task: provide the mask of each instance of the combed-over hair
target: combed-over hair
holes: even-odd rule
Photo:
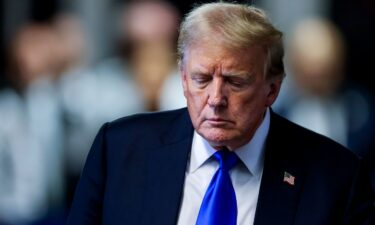
[[[265,68],[265,74],[267,78],[280,77],[284,77],[284,67],[283,60],[284,50],[282,40],[282,32],[275,28],[271,23],[264,12],[260,9],[248,5],[232,3],[221,3],[208,3],[197,7],[190,12],[185,18],[181,24],[178,42],[178,55],[179,63],[182,64],[185,56],[186,50],[193,45],[198,43],[204,40],[208,41],[211,39],[219,40],[223,47],[237,49],[244,49],[253,46],[260,46],[264,48],[267,54],[267,58]]]

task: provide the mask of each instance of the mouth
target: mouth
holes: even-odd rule
[[[216,118],[216,117],[214,118],[210,118],[206,119],[206,122],[210,124],[212,126],[221,126],[226,125],[230,123],[234,123],[232,121],[220,118]]]

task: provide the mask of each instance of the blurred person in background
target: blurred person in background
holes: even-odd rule
[[[360,155],[365,156],[371,151],[374,145],[373,138],[375,136],[374,115],[373,105],[371,105],[370,95],[363,89],[358,88],[353,84],[345,81],[345,66],[346,52],[345,43],[339,30],[330,22],[326,20],[315,18],[301,21],[296,27],[288,44],[287,55],[287,64],[291,74],[284,90],[282,89],[279,100],[276,105],[275,109],[291,120],[303,126],[333,139]]]
[[[56,79],[54,83],[56,94],[58,95],[62,116],[61,121],[63,125],[64,133],[64,155],[67,196],[67,205],[69,205],[72,190],[71,186],[75,186],[75,181],[78,177],[81,170],[82,164],[87,152],[85,150],[92,140],[95,132],[101,121],[101,115],[100,110],[102,105],[98,98],[100,91],[100,85],[86,63],[86,39],[84,29],[78,16],[72,13],[66,12],[60,12],[51,20],[51,26],[56,34],[59,45],[55,54],[58,62]]]
[[[51,24],[58,38],[59,44],[56,53],[58,64],[57,68],[58,74],[55,85],[61,106],[64,130],[64,146],[67,193],[66,205],[69,205],[85,159],[90,145],[93,140],[97,130],[103,122],[115,119],[121,116],[142,111],[141,103],[141,99],[133,94],[137,92],[134,86],[125,79],[106,72],[99,72],[87,63],[87,39],[81,19],[78,15],[68,12],[61,12],[54,17]]]
[[[131,96],[141,96],[142,111],[152,111],[166,109],[171,109],[186,106],[185,100],[182,94],[182,88],[178,73],[176,55],[176,48],[177,30],[180,18],[178,11],[175,7],[164,1],[132,1],[125,5],[120,17],[121,43],[122,47],[121,57],[103,64],[99,67],[101,74],[119,74],[118,77],[125,79],[137,89]]]
[[[0,200],[0,224],[30,224],[41,219],[46,216],[54,213],[60,209],[63,197],[62,143],[62,128],[60,122],[60,109],[52,82],[55,78],[57,62],[54,54],[58,45],[55,33],[49,25],[44,24],[30,23],[21,28],[14,38],[9,51],[9,63],[8,78],[12,86],[0,92]]]

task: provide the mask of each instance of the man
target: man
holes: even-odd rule
[[[155,224],[166,225],[207,224],[268,224],[272,225],[289,224],[309,225],[334,224],[370,224],[374,213],[373,194],[367,183],[363,182],[360,161],[350,151],[330,140],[296,125],[276,115],[270,108],[278,95],[284,74],[282,59],[283,55],[282,34],[273,27],[261,10],[249,6],[227,3],[209,3],[196,8],[186,17],[181,26],[179,41],[180,69],[188,109],[131,116],[104,125],[97,136],[87,160],[70,214],[69,224]]]

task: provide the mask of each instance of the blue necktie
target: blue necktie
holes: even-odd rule
[[[220,150],[215,153],[214,156],[219,162],[220,165],[219,168],[214,175],[211,181],[204,197],[202,203],[198,216],[196,223],[196,225],[236,225],[237,215],[237,206],[235,193],[229,174],[229,170],[237,163],[238,159],[237,155],[235,153],[228,150]]]

